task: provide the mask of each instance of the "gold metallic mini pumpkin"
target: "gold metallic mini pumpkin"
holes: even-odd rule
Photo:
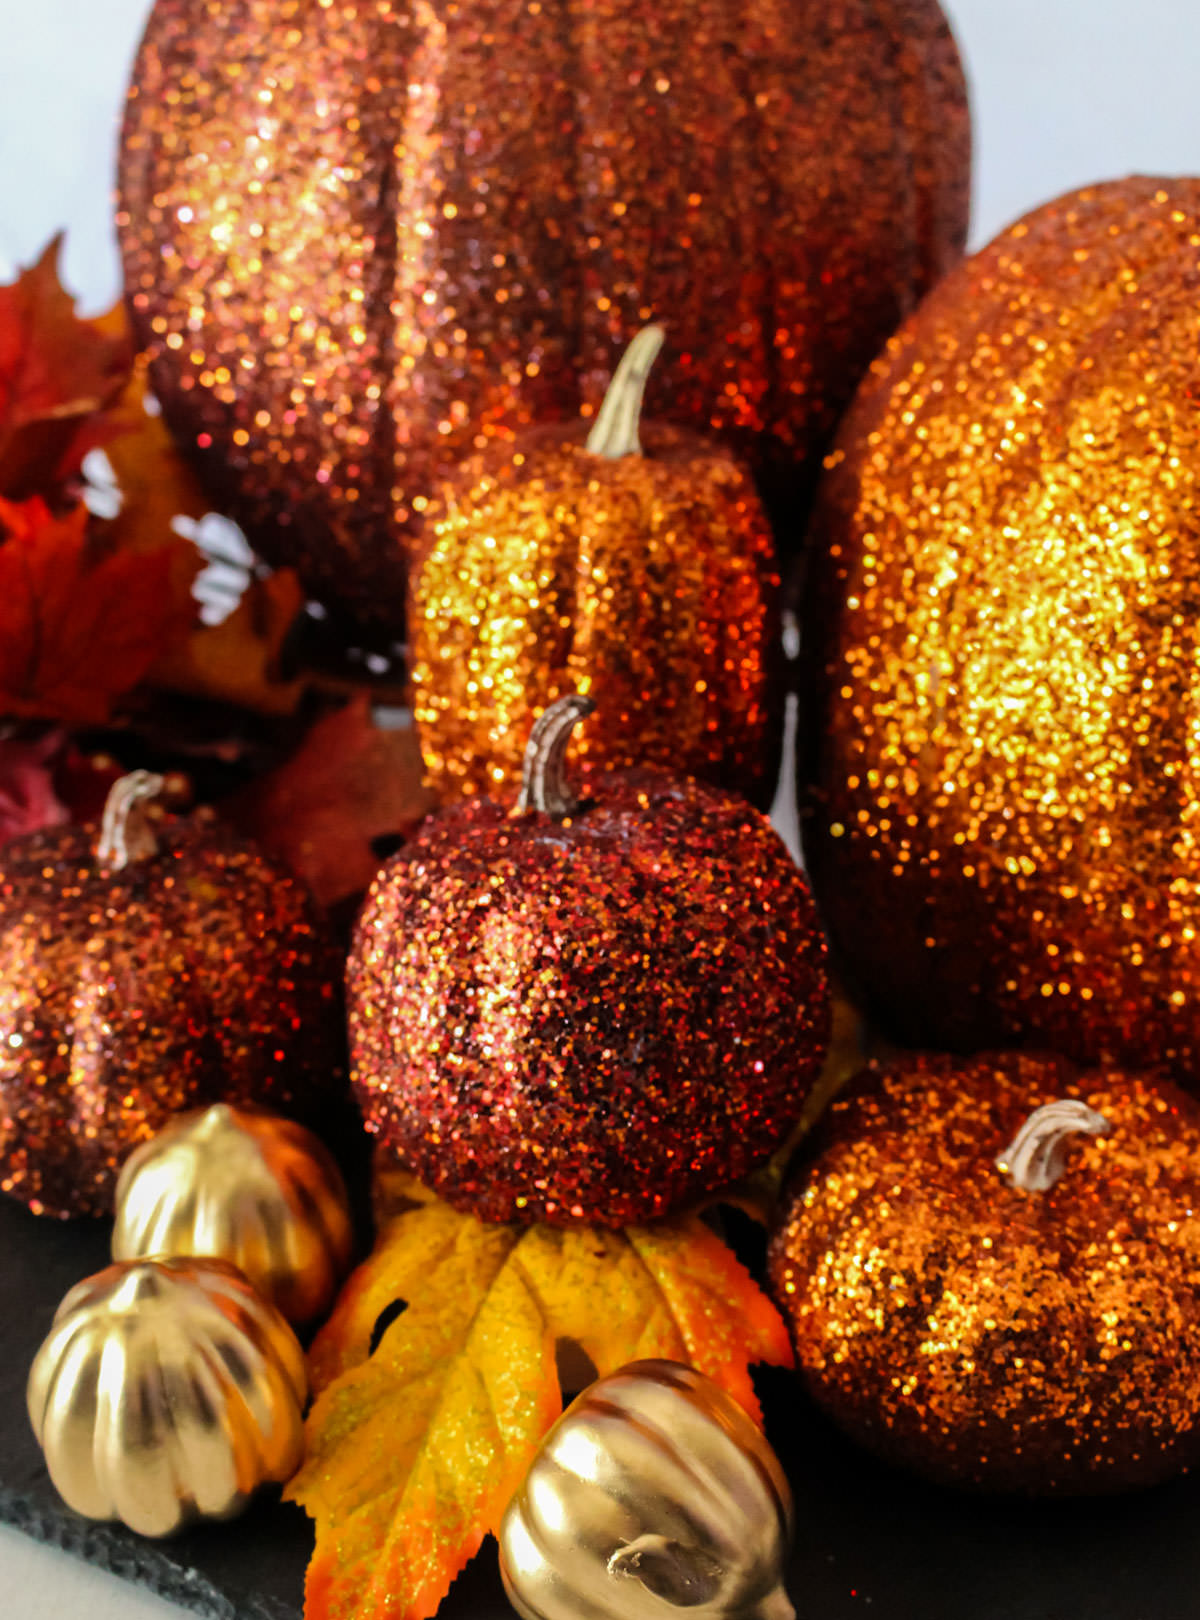
[[[68,1292],[33,1363],[27,1387],[28,1413],[55,1487],[69,1506],[89,1519],[118,1519],[144,1536],[166,1536],[195,1518],[227,1518],[240,1511],[257,1486],[288,1478],[300,1462],[306,1377],[302,1350],[285,1320],[256,1294],[242,1274],[222,1261],[177,1259],[112,1265]]]
[[[332,1156],[311,1132],[283,1118],[218,1104],[178,1119],[133,1153],[123,1168],[117,1187],[117,1211],[112,1243],[113,1259],[124,1260],[153,1256],[211,1256],[236,1264],[261,1294],[294,1323],[307,1323],[327,1310],[350,1260],[353,1233],[344,1183]]]
[[[791,1497],[784,1473],[762,1433],[731,1397],[698,1371],[673,1362],[652,1360],[632,1363],[588,1388],[550,1430],[500,1528],[501,1568],[508,1596],[525,1620],[665,1620],[677,1609],[693,1620],[788,1620],[795,1614],[782,1585],[781,1571],[791,1531]]]

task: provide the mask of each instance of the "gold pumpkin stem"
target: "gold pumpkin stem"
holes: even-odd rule
[[[578,693],[571,693],[560,698],[548,706],[533,727],[524,756],[522,786],[516,807],[518,813],[534,810],[562,819],[574,815],[583,803],[571,791],[566,780],[565,761],[567,746],[577,724],[596,709],[593,699]]]
[[[1010,1178],[1014,1187],[1023,1192],[1046,1192],[1055,1185],[1065,1170],[1065,1144],[1072,1135],[1081,1133],[1096,1136],[1108,1135],[1113,1128],[1104,1116],[1076,1099],[1060,1099],[1036,1109],[1020,1128],[1009,1147],[995,1161],[996,1167]]]
[[[641,329],[626,348],[610,384],[586,444],[589,453],[609,459],[642,454],[639,429],[644,394],[650,371],[664,340],[665,332],[661,325],[651,324]]]
[[[132,863],[152,858],[158,852],[158,843],[142,805],[162,794],[166,782],[161,775],[139,769],[122,777],[110,789],[104,808],[100,834],[95,851],[97,861],[109,870],[120,871]]]

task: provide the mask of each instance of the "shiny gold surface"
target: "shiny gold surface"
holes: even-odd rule
[[[831,1107],[818,1132],[819,1151],[797,1173],[769,1254],[771,1288],[791,1330],[798,1367],[812,1394],[856,1439],[887,1458],[949,1483],[1038,1494],[1089,1494],[1154,1483],[1200,1461],[1200,1104],[1176,1088],[1106,1069],[1081,1072],[1063,1059],[1009,1053],[968,1060],[910,1055],[863,1074]]]
[[[676,1611],[692,1620],[790,1620],[794,1613],[782,1585],[782,1570],[791,1530],[791,1497],[783,1471],[761,1431],[719,1386],[690,1368],[668,1361],[641,1361],[599,1381],[580,1395],[550,1432],[504,1517],[499,1534],[502,1573],[509,1598],[525,1620],[662,1620]]]
[[[65,1297],[30,1372],[27,1391],[28,1413],[56,1489],[72,1509],[92,1519],[119,1519],[140,1534],[163,1537],[196,1518],[225,1518],[239,1512],[258,1485],[287,1479],[300,1462],[306,1379],[303,1352],[283,1317],[260,1299],[241,1274],[221,1261],[169,1260],[116,1264],[81,1283]]]
[[[1200,181],[1137,179],[1095,187],[1040,209],[950,276],[890,344],[861,391],[831,458],[814,537],[814,554],[831,558],[809,622],[823,665],[820,698],[806,709],[817,750],[817,794],[805,845],[833,942],[866,992],[910,1045],[1041,1043],[1083,1059],[1170,1066],[1186,1082],[1200,1062],[1200,423],[1194,403],[1200,384]]]
[[[879,343],[962,248],[967,210],[969,143],[965,89],[955,46],[936,0],[795,0],[658,0],[456,0],[157,0],[135,67],[121,144],[119,227],[133,318],[168,419],[272,559],[296,562],[311,590],[393,626],[402,619],[405,538],[439,475],[496,438],[596,410],[615,355],[638,327],[658,314],[682,340],[653,383],[647,413],[732,440],[778,493],[780,526],[790,532],[825,439]]]
[[[311,1132],[282,1118],[218,1104],[174,1121],[127,1159],[118,1182],[112,1251],[115,1261],[157,1256],[209,1256],[232,1262],[290,1322],[310,1322],[328,1309],[352,1255],[353,1235],[345,1187],[334,1159]]]

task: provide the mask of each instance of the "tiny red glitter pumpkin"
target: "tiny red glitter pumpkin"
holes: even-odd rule
[[[773,1289],[792,1332],[798,1367],[814,1397],[855,1439],[894,1461],[948,1483],[1034,1494],[1090,1494],[1157,1482],[1200,1460],[1200,1105],[1173,1086],[1107,1069],[1082,1073],[1060,1058],[1007,1053],[968,1060],[914,1055],[865,1073],[832,1107],[787,1200],[768,1263]]]
[[[796,1121],[825,1054],[830,1015],[822,939],[806,885],[769,823],[741,799],[662,772],[640,769],[595,777],[587,803],[571,798],[561,772],[567,737],[591,702],[571,695],[550,706],[533,731],[517,810],[477,797],[435,814],[375,879],[358,923],[348,974],[353,1081],[369,1130],[442,1197],[489,1220],[585,1221],[614,1226],[651,1218],[742,1177],[778,1145]]]
[[[769,527],[747,469],[716,442],[667,423],[640,421],[643,390],[664,336],[661,326],[644,327],[626,350],[594,424],[542,427],[470,460],[440,487],[413,584],[410,614],[414,707],[428,779],[439,794],[504,793],[520,786],[524,740],[543,705],[563,692],[602,690],[605,702],[574,739],[578,758],[596,766],[656,765],[738,790],[758,803],[769,797],[778,770],[777,589]]]
[[[162,790],[162,779],[140,771],[114,784],[100,829],[65,825],[12,841],[0,853],[0,1186],[41,1214],[101,1215],[111,1210],[119,1166],[133,1146],[151,1138],[175,1112],[223,1100],[309,1114],[339,1074],[336,955],[303,888],[203,809],[188,817],[153,815],[147,802]]]

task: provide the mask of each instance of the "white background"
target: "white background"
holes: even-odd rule
[[[974,242],[980,244],[1017,215],[1071,187],[1131,172],[1200,174],[1200,0],[945,0],[965,55],[972,83],[977,143]],[[0,279],[33,258],[53,231],[67,226],[66,277],[90,311],[110,304],[119,291],[109,203],[115,131],[128,67],[148,8],[147,0],[0,0]],[[0,1609],[7,1620],[53,1620],[86,1613],[88,1620],[168,1620],[179,1612],[0,1527]]]

